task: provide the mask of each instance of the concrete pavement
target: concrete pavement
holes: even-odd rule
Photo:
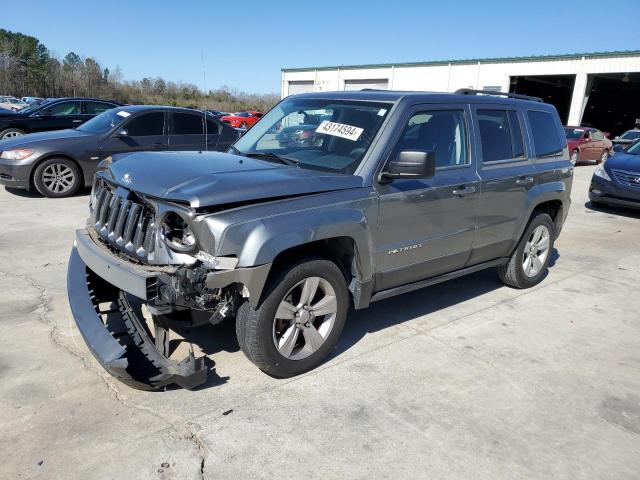
[[[215,371],[206,387],[196,391],[138,392],[112,380],[93,359],[73,323],[66,299],[66,264],[75,229],[83,226],[87,212],[87,193],[68,199],[52,200],[21,192],[0,190],[0,333],[4,346],[0,352],[0,478],[131,479],[254,478],[487,478],[563,478],[640,479],[640,222],[640,214],[619,210],[593,210],[587,203],[587,187],[593,166],[576,167],[572,207],[549,276],[536,288],[520,292],[503,286],[491,270],[374,304],[368,310],[350,313],[342,340],[331,359],[319,368],[295,379],[276,380],[260,372],[239,352],[232,323],[203,328],[203,349],[215,361]]]

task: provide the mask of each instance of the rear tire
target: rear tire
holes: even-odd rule
[[[341,270],[332,262],[323,259],[301,260],[276,276],[267,286],[260,306],[256,310],[246,302],[240,307],[236,321],[236,331],[240,347],[250,361],[271,376],[282,378],[291,377],[313,369],[321,363],[335,346],[343,328],[349,304],[347,285]]]
[[[498,267],[498,274],[503,283],[514,288],[523,289],[535,286],[545,277],[553,250],[555,234],[553,221],[548,214],[539,212],[534,215],[526,229],[517,247],[505,265]]]
[[[81,184],[82,179],[80,171],[76,164],[72,161],[64,158],[50,158],[40,163],[35,170],[33,177],[33,181],[39,193],[47,197],[54,198],[60,198],[72,195],[77,191]]]
[[[16,137],[21,136],[25,134],[25,132],[19,129],[14,128],[11,128],[0,131],[0,140],[2,140]]]

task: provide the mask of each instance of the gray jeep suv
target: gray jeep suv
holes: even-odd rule
[[[204,358],[194,358],[193,349],[179,361],[170,337],[191,327],[235,318],[238,343],[248,358],[266,373],[282,378],[299,374],[319,365],[337,343],[351,305],[359,310],[376,301],[493,266],[505,284],[519,289],[537,285],[544,277],[569,207],[573,172],[560,120],[555,108],[531,97],[466,90],[450,94],[380,91],[314,93],[288,97],[271,110],[226,153],[130,153],[106,159],[95,174],[87,229],[78,230],[68,268],[68,294],[76,324],[98,361],[115,377],[136,388],[160,388],[173,383],[190,389],[205,382],[208,368]],[[278,131],[304,124],[305,142],[278,142]],[[309,118],[317,118],[317,127],[309,128]]]

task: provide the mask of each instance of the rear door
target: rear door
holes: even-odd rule
[[[108,138],[104,140],[101,146],[101,158],[118,153],[141,151],[162,151],[167,149],[166,118],[165,112],[161,111],[139,113],[127,121]],[[119,135],[119,132],[126,132],[126,135]]]
[[[413,107],[408,113],[404,122],[405,126],[387,157],[387,162],[402,150],[427,150],[435,152],[437,166],[435,176],[427,179],[397,179],[390,183],[378,184],[376,188],[379,194],[379,220],[376,256],[376,290],[378,291],[421,280],[464,267],[469,258],[476,224],[476,210],[480,188],[470,141],[469,110],[466,105],[422,105]]]
[[[171,118],[169,133],[169,150],[176,151],[174,150],[200,151],[205,150],[204,116],[197,112],[178,112],[174,111],[169,113]]]
[[[517,238],[523,215],[527,208],[528,193],[536,184],[536,172],[526,148],[524,121],[524,113],[508,105],[473,105],[473,111],[477,142],[480,148],[480,158],[478,164],[478,172],[481,179],[481,193],[477,217],[478,221],[477,230],[473,245],[473,249],[469,264],[474,265],[509,255]]]

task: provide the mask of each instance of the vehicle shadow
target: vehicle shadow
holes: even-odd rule
[[[419,317],[436,314],[440,311],[501,288],[506,288],[499,278],[494,267],[461,278],[455,279],[371,304],[369,308],[362,310],[349,309],[346,323],[339,342],[325,362],[330,360],[349,350],[368,334],[377,332]],[[206,356],[210,366],[207,382],[194,390],[200,390],[224,384],[230,377],[221,377],[216,374],[212,357],[220,351],[237,352],[239,348],[235,331],[235,322],[228,320],[216,325],[208,325],[191,328],[181,328],[179,333],[184,339],[175,342],[184,341],[198,346]],[[555,248],[551,253],[549,267],[553,267],[561,256]]]
[[[640,219],[640,210],[636,210],[619,207],[604,205],[594,205],[591,201],[587,201],[584,205],[587,210],[610,214],[624,217],[636,219]]]
[[[40,198],[45,199],[46,197],[41,194],[36,190],[27,190],[9,187],[5,185],[5,191],[13,195],[25,198]],[[78,189],[78,190],[72,197],[86,196],[90,194],[91,189],[88,187],[83,187]],[[56,200],[55,198],[51,200]]]
[[[336,347],[329,358],[333,358],[347,351],[367,335],[419,317],[436,314],[440,311],[472,299],[489,293],[500,288],[508,288],[501,282],[494,267],[475,273],[371,304],[369,308],[364,310],[350,310],[342,335]],[[554,247],[550,257],[549,267],[553,268],[560,256],[558,252]]]

